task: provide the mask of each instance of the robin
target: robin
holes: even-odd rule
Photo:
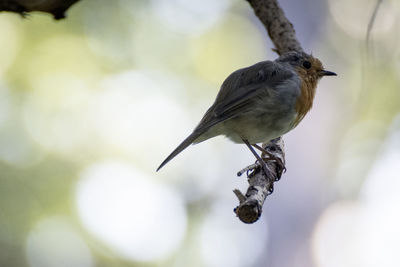
[[[237,70],[227,77],[222,85],[214,103],[207,111],[200,122],[190,135],[162,162],[157,171],[191,144],[196,144],[219,135],[224,135],[234,142],[246,144],[266,172],[265,163],[252,147],[260,150],[279,163],[283,168],[283,163],[256,143],[265,143],[286,133],[296,127],[312,107],[318,81],[324,76],[336,76],[336,73],[324,69],[320,60],[303,52],[289,52],[282,55],[273,61],[263,61],[248,67]]]

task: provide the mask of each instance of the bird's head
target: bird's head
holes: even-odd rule
[[[310,55],[303,52],[298,52],[292,51],[294,52],[289,52],[282,55],[276,60],[279,62],[288,64],[293,67],[300,76],[307,81],[312,82],[316,82],[324,76],[336,76],[337,74],[333,72],[325,70],[320,60]]]

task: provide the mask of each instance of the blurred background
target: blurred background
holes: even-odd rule
[[[256,224],[244,225],[232,213],[238,201],[232,192],[234,188],[246,189],[246,178],[236,176],[237,171],[255,161],[245,146],[233,144],[219,137],[189,148],[156,174],[155,169],[180,141],[190,133],[214,99],[221,83],[234,70],[263,60],[277,58],[265,30],[245,0],[196,1],[174,0],[82,0],[69,10],[67,19],[58,21],[43,13],[34,13],[24,19],[15,14],[0,12],[0,229],[0,267],[93,267],[164,266],[181,267],[226,266],[311,267],[400,266],[400,83],[400,1],[386,0],[382,2],[371,34],[372,38],[368,52],[365,40],[367,26],[376,0],[280,1],[306,51],[320,58],[327,69],[338,73],[337,77],[323,78],[319,85],[313,109],[298,127],[284,137],[286,145],[287,171],[266,201],[261,219]]]

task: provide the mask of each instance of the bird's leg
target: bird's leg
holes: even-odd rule
[[[246,139],[242,139],[242,140],[247,146],[256,158],[257,160],[260,164],[266,176],[268,177],[268,170],[265,162],[257,153]]]
[[[284,165],[281,159],[272,154],[268,151],[260,146],[256,144],[253,144],[251,145],[260,151],[268,155],[269,158],[274,160],[278,162],[280,166],[281,165]]]
[[[272,159],[276,161],[280,168],[280,174],[282,174],[282,172],[286,171],[286,168],[282,160],[274,155],[272,154],[268,151],[260,146],[256,144],[253,144],[254,147],[267,155],[268,155],[269,159]]]

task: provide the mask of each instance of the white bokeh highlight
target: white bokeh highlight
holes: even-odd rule
[[[378,266],[393,267],[400,266],[400,256],[399,252],[400,242],[400,210],[397,205],[400,201],[400,195],[397,190],[400,186],[400,180],[398,175],[400,171],[400,120],[397,120],[396,126],[392,131],[391,135],[383,146],[383,150],[378,159],[371,168],[362,188],[358,200],[334,203],[323,213],[316,226],[313,238],[313,255],[318,267],[356,267],[360,266],[367,267],[374,267]]]
[[[185,107],[180,104],[176,92],[181,83],[167,76],[154,73],[147,73],[143,71],[128,71],[116,75],[110,76],[102,81],[101,88],[97,94],[93,96],[89,110],[89,120],[96,132],[103,141],[111,147],[134,158],[136,162],[151,165],[152,170],[156,168],[156,162],[149,161],[147,156],[153,153],[154,150],[160,151],[164,148],[169,148],[168,143],[181,141],[177,137],[175,131],[166,130],[171,128],[171,123],[178,121],[180,127],[191,128]],[[159,131],[163,131],[161,135]]]
[[[26,243],[26,253],[28,262],[30,267],[84,267],[91,267],[95,266],[92,255],[88,247],[82,238],[68,221],[68,220],[62,217],[51,217],[42,220],[36,224],[29,234]]]
[[[216,200],[214,205],[209,213],[204,220],[199,233],[199,238],[200,252],[205,265],[203,266],[212,267],[228,266],[230,267],[253,266],[262,254],[265,255],[267,252],[267,227],[264,220],[260,220],[257,224],[249,225],[245,224],[237,219],[232,211],[232,202],[228,201],[220,201]]]
[[[162,21],[161,25],[166,25],[176,31],[193,35],[202,33],[210,27],[216,24],[230,6],[230,1],[226,0],[220,0],[216,1],[212,0],[195,1],[179,0],[151,0],[152,8],[157,17]]]
[[[376,0],[355,0],[353,1],[339,0],[327,1],[332,17],[335,22],[344,32],[353,37],[363,40],[365,39],[366,35],[367,26],[371,17],[374,8],[376,4]],[[394,28],[398,15],[398,9],[395,0],[390,1],[382,1],[374,24],[373,33],[374,38],[381,38],[390,35]]]
[[[0,42],[2,45],[2,49],[0,49],[0,78],[6,77],[6,72],[11,65],[14,61],[20,50],[21,42],[21,38],[23,34],[20,27],[18,27],[15,18],[6,15],[0,17],[0,26],[2,30],[2,33],[0,37]]]
[[[126,259],[134,261],[153,261],[165,258],[174,253],[181,243],[186,233],[187,215],[182,198],[175,192],[166,186],[153,182],[150,177],[123,163],[117,162],[103,162],[92,165],[82,172],[76,191],[76,202],[79,216],[83,225],[89,232],[102,241],[118,255]]]
[[[70,73],[58,72],[51,75],[45,75],[37,77],[32,83],[34,88],[26,97],[22,111],[22,115],[26,130],[30,134],[31,138],[47,150],[63,153],[68,153],[73,152],[77,149],[81,150],[88,140],[88,133],[87,122],[85,119],[87,102],[90,102],[91,95],[84,81]]]
[[[43,154],[38,149],[35,143],[31,139],[28,133],[24,132],[24,126],[21,120],[19,112],[16,106],[18,97],[14,96],[6,85],[0,83],[0,160],[10,165],[17,167],[26,167],[34,165],[43,158]]]

